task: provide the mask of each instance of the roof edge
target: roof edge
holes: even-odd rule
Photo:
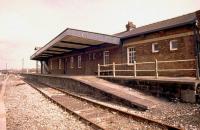
[[[176,25],[166,27],[160,28],[154,29],[156,30],[151,30],[144,32],[140,33],[127,36],[123,37],[121,37],[121,40],[124,40],[129,39],[133,37],[135,37],[141,35],[147,34],[159,31],[173,28],[178,27],[180,27],[186,25],[195,23],[195,20],[197,19],[195,19],[191,20],[191,21]]]
[[[50,41],[44,45],[44,46],[39,49],[32,55],[31,55],[30,59],[33,60],[35,60],[35,57],[40,54],[44,51],[45,51],[45,50],[49,45],[49,47],[53,46],[54,42],[53,44],[54,40],[57,40],[55,39],[60,40],[59,37],[60,37],[66,33],[68,33],[69,30],[69,33],[73,31],[75,31],[87,33],[99,35],[108,36],[106,37],[117,38],[120,42],[120,37],[115,36],[106,34],[99,33],[88,31],[80,30],[71,28],[67,28],[64,30],[55,37]],[[55,42],[56,44],[56,41]],[[50,45],[51,44],[53,45]]]

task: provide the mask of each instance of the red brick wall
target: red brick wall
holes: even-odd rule
[[[99,46],[92,47],[82,50],[77,51],[64,55],[63,58],[67,60],[66,64],[66,75],[94,75],[97,70],[97,64],[103,64],[103,51],[110,51],[110,63],[114,62],[117,63],[127,63],[127,49],[126,44],[133,42],[150,39],[154,38],[187,32],[191,32],[192,31],[190,27],[181,27],[183,28],[178,28],[160,32],[150,34],[133,38],[131,39],[125,40],[123,46],[119,44],[119,46],[107,44],[103,44]],[[194,49],[195,51],[193,36],[184,36],[186,37],[174,38],[178,40],[178,50],[174,51],[170,51],[169,41],[174,39],[170,39],[158,41],[155,41],[159,43],[159,49],[160,49],[158,53],[152,53],[152,42],[139,44],[135,45],[130,45],[135,47],[136,53],[136,62],[154,61],[156,57],[157,61],[164,60],[174,60],[191,59],[195,59]],[[170,63],[166,64],[160,64],[160,68],[170,69],[183,68],[195,68],[195,62],[187,62],[189,63],[174,64]],[[181,71],[183,72],[163,72],[158,74],[165,76],[196,76],[194,71],[187,72]],[[63,59],[62,69],[58,69],[58,57],[53,58],[53,69],[49,72],[58,74],[59,73],[64,73],[64,61]],[[140,69],[154,69],[154,64],[150,65],[138,65],[137,68]],[[154,72],[138,72],[138,75],[154,75]],[[81,68],[78,68],[78,56],[81,55],[82,61]],[[122,67],[118,67],[117,69],[128,69],[133,70],[133,66],[126,66]],[[72,69],[70,66],[70,58],[72,55],[74,58],[74,64]],[[125,72],[124,75],[133,75],[133,72]],[[93,59],[93,53],[95,53],[95,59]],[[91,55],[91,59],[89,61],[89,54]],[[124,74],[121,72],[117,72],[117,74]],[[50,62],[49,67],[50,69]]]
[[[148,62],[155,61],[156,58],[159,61],[174,60],[195,59],[195,48],[193,36],[187,36],[183,37],[164,40],[153,42],[145,43],[134,45],[134,44],[128,47],[134,47],[136,51],[136,61],[139,62]],[[192,68],[196,69],[196,67],[195,62],[183,62],[181,63],[160,63],[159,65],[159,69],[188,69]],[[155,38],[161,36],[166,36],[174,34],[177,34],[185,32],[189,32],[193,31],[190,28],[186,27],[184,28],[180,28],[175,30],[175,29],[163,32],[161,34],[157,33],[151,34],[146,36],[142,38],[138,36],[138,41],[141,40],[146,40],[150,37],[151,38]],[[195,76],[197,72],[193,71],[181,71],[179,72],[160,72],[160,75],[165,76]],[[170,51],[170,43],[169,45],[170,40],[174,40],[174,39],[178,40],[178,50],[172,51]],[[155,69],[155,64],[147,65],[138,65],[137,68],[140,69]],[[159,48],[159,52],[155,53],[152,52],[152,43],[158,43]],[[124,59],[123,62],[127,62],[127,56],[126,50],[127,52],[127,47],[123,49],[123,55]],[[138,72],[138,75],[153,75],[156,73],[154,72]],[[128,44],[134,41],[135,43],[137,38],[133,39],[130,39],[125,42],[125,44]],[[127,66],[127,69],[133,69],[133,67]]]
[[[82,50],[73,52],[68,54],[63,55],[62,59],[62,69],[58,69],[58,61],[60,57],[55,57],[48,60],[48,64],[50,72],[50,73],[55,74],[63,74],[64,72],[64,65],[65,63],[66,70],[66,74],[69,75],[95,75],[93,74],[97,73],[97,65],[99,64],[103,64],[103,52],[106,51],[110,51],[110,63],[115,62],[121,63],[121,57],[119,57],[121,54],[121,49],[119,46],[107,44],[104,44],[100,46],[87,48],[86,50]],[[81,55],[81,68],[78,68],[78,56]],[[73,55],[74,61],[73,68],[71,68],[70,64],[70,59]],[[52,64],[53,68],[51,70],[51,61],[49,60],[52,60]],[[95,52],[95,59],[93,59],[93,55]],[[91,55],[91,59],[89,61],[89,54]],[[63,61],[66,60],[66,62]]]
[[[56,57],[51,59],[49,61],[48,59],[48,64],[49,72],[52,74],[64,74],[64,62],[63,58],[60,57]],[[59,59],[61,59],[61,69],[59,69]],[[52,70],[51,67],[51,61],[52,59]]]
[[[99,64],[103,64],[103,52],[106,51],[110,51],[110,63],[115,62],[121,63],[121,58],[119,57],[121,54],[120,50],[122,49],[118,46],[115,46],[107,44],[106,46],[106,44],[101,46],[96,47],[92,47],[80,52],[74,52],[70,54],[65,56],[67,60],[67,66],[66,64],[67,69],[66,74],[71,75],[95,75],[93,74],[97,73],[97,65]],[[81,55],[82,67],[83,68],[78,68],[78,56]],[[73,56],[74,58],[74,66],[72,69],[70,66],[70,57]],[[95,54],[95,58],[93,60],[93,54]],[[90,56],[90,61],[89,58],[89,54]]]

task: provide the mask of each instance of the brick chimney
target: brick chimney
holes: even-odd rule
[[[136,25],[135,25],[130,21],[129,20],[127,25],[126,23],[126,31],[131,31],[131,30],[136,28]]]
[[[40,49],[42,47],[35,47],[34,50],[36,51]]]

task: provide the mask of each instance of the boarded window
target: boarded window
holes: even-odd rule
[[[96,53],[93,53],[93,60],[97,59],[96,58]]]
[[[91,59],[91,53],[89,53],[88,56],[89,62]]]
[[[50,66],[51,70],[53,69],[52,60],[51,58],[50,62]]]
[[[81,56],[78,56],[78,68],[81,68]]]
[[[74,57],[71,57],[70,60],[70,67],[73,68],[74,62]]]
[[[58,65],[59,63],[58,67],[59,65],[59,69],[61,69],[62,61],[62,59],[59,59]]]

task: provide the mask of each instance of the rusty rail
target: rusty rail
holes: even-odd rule
[[[166,124],[150,119],[145,118],[128,112],[126,111],[120,110],[113,107],[108,106],[104,104],[102,104],[98,102],[93,101],[75,94],[73,94],[64,90],[60,88],[49,86],[45,84],[42,85],[44,85],[59,91],[65,94],[73,97],[82,101],[85,101],[91,103],[96,106],[98,106],[104,109],[106,109],[110,111],[114,111],[118,113],[122,114],[128,117],[130,117],[130,115],[133,119],[137,120],[141,120],[145,122],[157,124],[161,126],[163,126],[170,130],[181,130],[181,128],[180,128]],[[98,129],[105,129],[103,128],[97,124],[96,124],[93,122],[91,122],[87,119],[68,109],[62,105],[58,103],[53,99],[44,93],[28,81],[27,83],[31,86],[38,91],[47,98],[51,100],[56,104],[58,105],[63,109],[68,111],[76,116],[80,118],[88,124],[92,126],[93,128]],[[41,82],[40,84],[42,84]]]
[[[87,124],[91,126],[95,129],[102,130],[106,130],[104,129],[100,126],[92,122],[78,114],[71,110],[65,107],[64,105],[60,104],[55,100],[46,94],[36,87],[32,83],[28,82],[24,81],[31,86],[33,88],[43,95],[43,96],[51,101],[60,107],[64,110],[67,111],[73,115],[75,115],[78,119],[82,119],[82,121],[83,121]]]

